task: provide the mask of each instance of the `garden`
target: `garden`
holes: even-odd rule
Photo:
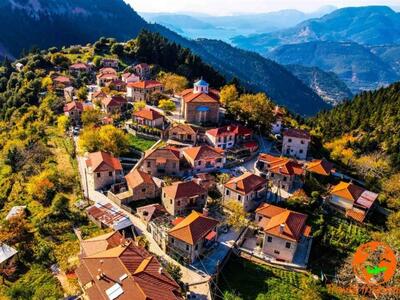
[[[128,136],[128,142],[131,147],[139,151],[144,152],[152,147],[156,142],[155,140],[152,140],[130,134]]]

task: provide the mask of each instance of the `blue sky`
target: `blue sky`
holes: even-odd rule
[[[316,11],[320,6],[331,5],[338,7],[354,6],[377,5],[384,5],[400,7],[400,0],[383,0],[379,1],[369,0],[124,0],[128,3],[137,11],[142,12],[196,12],[214,15],[228,15],[242,13],[257,13],[281,10],[282,9],[297,9],[306,12]]]

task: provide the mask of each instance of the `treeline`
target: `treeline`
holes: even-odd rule
[[[356,139],[352,143],[351,147],[361,154],[370,153],[379,151],[384,152],[389,155],[392,165],[400,169],[400,83],[396,83],[391,86],[374,91],[365,92],[358,95],[351,101],[346,102],[329,111],[322,112],[308,121],[311,126],[315,128],[316,133],[325,141],[341,137],[347,134],[352,134]]]

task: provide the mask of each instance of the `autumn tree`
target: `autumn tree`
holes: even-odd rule
[[[94,152],[98,151],[102,148],[102,144],[99,138],[99,134],[98,129],[92,126],[88,126],[83,129],[80,134],[78,142],[78,147],[81,153],[88,152]]]
[[[63,135],[69,127],[70,125],[70,120],[67,115],[62,115],[57,118],[57,127],[59,131],[60,135]]]
[[[134,108],[134,112],[137,112],[145,108],[146,106],[146,102],[144,101],[137,101],[139,102],[134,102],[133,106]]]
[[[164,89],[167,91],[171,92],[174,94],[181,92],[188,86],[188,80],[183,76],[178,75],[173,73],[170,73],[160,72],[157,79],[164,85]]]
[[[222,88],[220,92],[220,101],[222,105],[226,107],[230,107],[230,105],[239,99],[239,94],[235,85],[231,84],[232,85],[227,85]]]
[[[51,169],[45,169],[37,175],[32,177],[29,181],[27,186],[27,190],[33,199],[39,201],[41,204],[46,206],[50,204],[57,190],[58,178],[55,170]]]
[[[217,177],[217,182],[221,184],[223,184],[227,183],[230,179],[230,175],[227,173],[220,173],[222,174],[218,174]]]
[[[250,214],[246,212],[243,208],[242,204],[240,202],[233,200],[229,200],[225,203],[225,207],[228,209],[227,224],[234,228],[235,230],[239,230],[244,227],[248,226],[250,223],[249,219]]]
[[[100,110],[93,109],[89,110],[84,110],[81,116],[81,120],[84,127],[88,127],[96,125],[100,125],[103,115],[101,111]]]
[[[106,125],[101,127],[99,131],[99,137],[101,144],[101,149],[104,151],[110,152],[116,156],[119,156],[127,151],[129,146],[128,136],[124,131],[112,125]]]
[[[164,99],[159,101],[158,108],[159,108],[166,112],[170,112],[175,110],[176,108],[176,106],[174,102],[170,99]]]
[[[86,86],[82,86],[82,87],[78,89],[77,94],[78,99],[82,101],[85,101],[87,99],[88,95],[88,90]]]

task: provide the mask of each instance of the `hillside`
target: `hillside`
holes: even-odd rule
[[[239,36],[234,38],[233,43],[242,48],[255,50],[261,53],[265,53],[269,50],[281,45],[303,43],[313,41],[328,41],[345,42],[352,41],[356,43],[368,45],[396,44],[400,44],[400,14],[385,6],[367,6],[365,7],[351,7],[339,9],[320,18],[307,20],[294,27],[270,33],[248,36],[249,37]]]
[[[323,100],[297,78],[282,66],[270,60],[264,58],[258,54],[233,47],[223,42],[212,40],[200,39],[195,42],[208,52],[204,56],[206,61],[211,62],[213,66],[229,79],[235,77],[239,78],[244,86],[256,91],[264,91],[275,101],[279,104],[286,106],[291,110],[300,114],[307,115],[312,115],[321,110],[330,107]],[[203,57],[201,53],[198,54]]]
[[[313,125],[319,135],[326,141],[343,136],[350,133],[358,139],[352,146],[362,153],[366,153],[378,151],[387,153],[391,159],[393,167],[400,168],[400,156],[399,152],[400,144],[400,83],[396,83],[388,87],[369,92],[365,92],[355,97],[352,101],[341,104],[329,111],[318,114],[315,118],[311,119],[310,123]]]
[[[383,45],[381,46],[372,46],[370,47],[370,51],[376,55],[381,58],[382,61],[389,65],[399,74],[400,74],[400,45]]]
[[[371,90],[394,82],[400,79],[400,75],[395,72],[391,67],[368,49],[358,44],[349,42],[344,43],[315,41],[306,43],[286,45],[280,47],[268,53],[267,57],[281,64],[299,64],[310,67],[317,67],[328,72],[333,72],[339,76],[354,93],[364,90]]]
[[[306,67],[299,65],[287,65],[285,67],[305,84],[311,88],[326,102],[330,104],[335,105],[341,102],[346,99],[351,99],[353,95],[350,90],[346,85],[335,73],[322,71],[322,70],[316,67]]]

